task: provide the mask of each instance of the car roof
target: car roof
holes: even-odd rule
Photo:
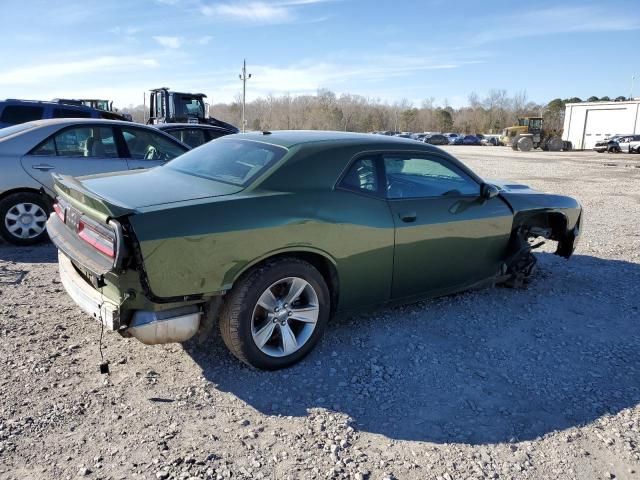
[[[66,108],[74,110],[83,111],[93,111],[100,110],[86,105],[80,105],[68,103],[61,101],[48,101],[34,100],[12,99],[3,99],[5,100],[0,100],[0,104],[12,105],[21,106],[19,105],[30,106],[49,106],[61,108]]]
[[[369,145],[379,147],[411,147],[415,149],[440,151],[439,149],[416,141],[410,138],[362,133],[331,131],[284,130],[283,130],[279,131],[265,132],[253,132],[236,134],[223,137],[226,139],[246,139],[281,146],[287,148],[299,145],[316,143],[321,142],[338,146],[342,144],[353,144]]]
[[[97,124],[95,123],[110,125],[135,126],[145,128],[152,128],[146,125],[138,124],[130,121],[118,120],[113,120],[98,118],[56,118],[54,119],[47,119],[37,120],[30,122],[26,122],[31,124],[35,127],[42,127],[54,125],[62,125],[67,124],[71,125],[76,124]]]

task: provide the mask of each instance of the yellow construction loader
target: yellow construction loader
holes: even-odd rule
[[[567,142],[563,141],[557,132],[543,130],[543,117],[525,117],[518,119],[518,125],[510,127],[504,129],[500,140],[505,145],[511,146],[513,150],[529,151],[534,148],[551,151],[572,150],[571,142]]]

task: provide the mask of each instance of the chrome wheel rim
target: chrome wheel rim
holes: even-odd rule
[[[17,238],[24,239],[31,239],[36,237],[41,234],[45,230],[45,226],[47,219],[47,215],[43,208],[36,204],[32,203],[18,203],[9,209],[6,214],[4,221],[6,229],[9,233]]]
[[[319,305],[317,293],[308,281],[298,277],[287,277],[274,283],[262,293],[252,313],[251,330],[253,341],[260,351],[271,357],[282,357],[290,355],[297,351],[307,343],[316,327],[319,314]]]

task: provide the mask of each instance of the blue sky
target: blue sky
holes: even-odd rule
[[[0,45],[0,98],[104,97],[114,99],[117,106],[142,103],[143,91],[160,86],[207,93],[211,103],[231,101],[242,90],[238,76],[244,56],[253,77],[247,84],[248,99],[268,95],[313,93],[320,88],[363,95],[392,103],[405,99],[418,106],[427,97],[456,106],[463,105],[472,90],[482,96],[495,87],[512,93],[525,90],[530,100],[544,102],[556,97],[629,95],[632,74],[637,76],[635,96],[640,94],[640,21],[636,1],[585,2],[540,1],[514,8],[514,1],[488,0],[484,2],[327,0],[246,0],[59,0],[1,0],[3,40]]]

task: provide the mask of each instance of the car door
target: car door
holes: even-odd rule
[[[426,294],[436,295],[463,288],[495,274],[506,252],[512,225],[512,212],[506,203],[500,198],[485,199],[480,196],[481,185],[469,174],[449,160],[435,154],[383,154],[383,162],[386,182],[387,200],[395,223],[395,241],[392,298],[400,298]]]
[[[22,157],[21,162],[27,173],[45,187],[53,195],[53,182],[51,174],[55,172],[67,175],[80,176],[127,170],[127,164],[124,159],[120,158],[114,137],[114,132],[111,126],[83,124],[64,128],[48,138]]]
[[[125,149],[125,153],[126,159],[129,169],[141,169],[154,167],[163,164],[187,151],[188,148],[175,141],[168,135],[155,131],[150,128],[144,128],[132,126],[119,126],[121,132]]]

